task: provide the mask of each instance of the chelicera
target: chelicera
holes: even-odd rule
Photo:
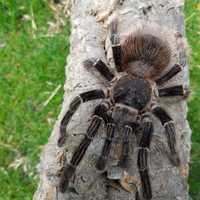
[[[122,121],[123,134],[121,156],[119,165],[126,169],[129,156],[129,138],[130,134],[135,133],[139,125],[142,131],[142,135],[139,143],[137,163],[142,185],[143,193],[144,198],[148,200],[152,199],[151,183],[148,170],[148,151],[150,147],[153,131],[152,115],[156,116],[160,121],[164,127],[170,152],[175,165],[179,165],[180,160],[177,152],[176,141],[176,134],[174,122],[172,118],[165,109],[160,106],[157,102],[158,98],[179,96],[186,97],[189,91],[182,85],[177,85],[169,87],[161,86],[176,75],[182,70],[182,66],[178,64],[174,64],[168,71],[163,74],[163,72],[168,66],[171,60],[171,50],[167,42],[151,34],[140,34],[134,33],[130,34],[122,41],[118,32],[118,25],[117,20],[112,20],[110,27],[110,31],[111,35],[110,39],[112,47],[113,57],[116,69],[115,75],[104,62],[98,58],[92,58],[84,61],[84,66],[88,68],[95,68],[105,79],[109,83],[109,87],[102,89],[97,89],[81,93],[72,100],[68,110],[61,121],[60,128],[60,133],[57,145],[61,146],[65,143],[66,135],[66,128],[73,115],[82,103],[98,99],[104,99],[100,104],[95,107],[92,117],[85,136],[77,148],[76,148],[70,161],[64,168],[60,180],[60,191],[63,192],[66,190],[69,181],[75,173],[77,167],[80,163],[88,147],[97,133],[101,123],[104,122],[107,130],[105,142],[100,156],[96,164],[97,169],[104,170],[109,156],[113,139],[116,133],[117,120]],[[124,118],[121,113],[128,113],[132,118]]]

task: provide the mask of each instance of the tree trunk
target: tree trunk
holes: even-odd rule
[[[94,139],[76,172],[74,181],[69,190],[64,193],[60,193],[57,188],[59,180],[59,175],[65,162],[69,161],[74,149],[78,144],[85,133],[92,110],[98,101],[88,103],[81,106],[75,115],[67,128],[68,136],[66,144],[62,149],[57,146],[60,121],[65,113],[72,98],[78,93],[96,88],[101,88],[105,86],[104,80],[96,74],[92,74],[83,67],[82,63],[85,59],[93,57],[98,57],[106,61],[105,50],[107,51],[107,59],[111,64],[113,60],[109,58],[109,54],[108,35],[106,27],[112,14],[116,14],[120,20],[121,31],[128,30],[130,25],[138,24],[141,20],[148,24],[155,23],[167,27],[168,30],[178,32],[185,36],[183,10],[184,2],[181,0],[119,0],[100,0],[96,1],[92,0],[75,0],[72,7],[71,22],[72,26],[70,54],[68,57],[68,64],[66,68],[66,76],[64,101],[62,106],[62,110],[60,114],[48,143],[44,148],[39,166],[40,181],[33,200],[74,200],[84,199],[93,200],[110,200],[135,199],[137,190],[141,197],[141,187],[139,175],[137,167],[137,148],[131,150],[131,160],[129,168],[126,173],[116,166],[116,160],[109,161],[109,165],[106,174],[99,171],[95,168],[95,163],[101,150],[104,141],[102,131],[99,131],[99,136]],[[191,132],[186,118],[187,112],[187,108],[186,101],[179,98],[168,98],[160,102],[174,118],[177,132],[177,141],[179,148],[179,154],[181,158],[181,167],[179,168],[172,165],[166,150],[166,139],[163,133],[164,131],[157,119],[154,119],[155,129],[155,134],[152,142],[150,154],[150,175],[154,200],[184,200],[188,199],[188,188],[187,184],[188,168],[191,141],[190,140]],[[187,63],[182,72],[168,84],[183,83],[189,86],[188,71]],[[186,59],[185,52],[181,51],[179,55],[180,61],[178,62],[184,63]],[[135,137],[133,135],[131,146],[137,146]],[[104,130],[104,126],[99,129]],[[113,181],[117,179],[119,182]]]

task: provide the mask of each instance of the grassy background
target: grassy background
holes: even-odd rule
[[[193,132],[192,135],[192,145],[190,171],[189,183],[190,187],[190,193],[194,200],[200,200],[200,143],[200,103],[199,105],[200,99],[200,0],[187,0],[185,8],[186,22],[186,31],[189,44],[191,49],[190,60],[190,72],[191,84],[192,94],[189,103],[189,109],[188,118]]]
[[[61,88],[54,98],[44,107],[44,103],[58,86],[64,84],[64,69],[66,56],[69,50],[69,39],[70,27],[69,23],[64,27],[61,32],[56,34],[52,37],[45,36],[48,29],[47,21],[55,21],[53,13],[46,1],[37,0],[23,1],[0,0],[0,58],[1,62],[0,69],[0,159],[0,183],[1,187],[0,194],[0,200],[28,200],[32,199],[32,195],[36,188],[37,179],[36,174],[36,165],[38,161],[41,148],[46,142],[61,107],[63,92]],[[199,107],[200,97],[200,5],[198,0],[187,0],[185,9],[187,29],[187,36],[192,50],[190,61],[191,86],[193,91],[189,103],[189,119],[193,132],[192,138],[193,142],[192,149],[191,168],[189,181],[190,185],[190,194],[194,200],[200,200],[200,137],[198,133],[200,129],[200,111]],[[38,30],[34,30],[31,19],[23,20],[25,15],[33,16]]]
[[[44,102],[48,99],[51,94],[59,85],[64,83],[64,70],[65,62],[69,49],[69,24],[64,27],[61,33],[56,34],[52,37],[44,37],[48,29],[47,21],[55,21],[53,13],[46,2],[41,0],[23,1],[4,1],[0,0],[0,46],[5,44],[5,47],[0,49],[0,109],[0,183],[1,187],[0,192],[0,200],[27,200],[31,199],[33,192],[36,188],[36,166],[42,145],[46,143],[55,120],[61,108],[63,92],[61,87],[56,96],[51,100],[47,106],[43,106]],[[27,15],[31,16],[33,12],[37,30],[33,30],[31,20],[22,20],[23,16]]]

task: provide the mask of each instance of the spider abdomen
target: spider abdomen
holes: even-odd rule
[[[138,78],[123,77],[118,81],[113,90],[113,97],[116,103],[120,103],[134,108],[138,110],[140,110],[144,109],[149,102],[150,102],[151,98],[152,91],[150,83],[146,80]]]
[[[122,61],[122,66],[123,70],[127,71],[130,73],[137,75],[141,77],[147,77],[151,79],[155,79],[155,77],[159,76],[162,71],[169,65],[171,58],[171,51],[167,42],[161,39],[150,34],[130,34],[122,43],[122,56],[123,54]]]

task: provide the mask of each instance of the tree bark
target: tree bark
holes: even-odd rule
[[[141,187],[139,175],[137,167],[137,148],[131,147],[131,160],[129,168],[126,173],[116,166],[116,160],[109,161],[106,175],[96,169],[95,164],[97,159],[100,154],[104,139],[103,138],[104,127],[100,127],[99,136],[94,139],[76,172],[74,183],[70,185],[70,189],[63,194],[58,191],[57,187],[58,185],[60,172],[65,162],[69,162],[71,156],[75,147],[78,145],[86,130],[92,110],[99,101],[92,102],[82,105],[71,121],[67,130],[68,136],[66,144],[62,149],[57,146],[60,121],[65,113],[72,98],[78,93],[96,88],[101,88],[106,86],[103,79],[95,74],[91,73],[84,68],[82,63],[85,59],[93,57],[98,57],[106,61],[106,55],[108,61],[112,66],[112,60],[109,53],[108,33],[106,28],[112,14],[117,14],[121,25],[121,31],[128,30],[130,25],[134,25],[143,21],[147,24],[155,23],[167,27],[168,31],[178,32],[185,36],[184,20],[183,11],[184,1],[180,0],[109,0],[77,0],[73,2],[71,18],[71,25],[72,25],[70,54],[67,61],[66,71],[65,94],[61,112],[55,125],[48,143],[45,146],[41,155],[41,160],[38,169],[40,176],[38,188],[33,197],[34,200],[77,200],[81,199],[96,200],[111,200],[134,199],[137,191],[141,194]],[[188,168],[188,164],[190,156],[191,132],[186,118],[187,112],[187,108],[186,101],[179,98],[168,98],[159,102],[174,118],[177,132],[177,140],[181,164],[180,168],[173,166],[170,161],[166,148],[166,139],[164,135],[164,131],[157,119],[154,119],[155,128],[155,132],[151,147],[150,156],[150,175],[154,200],[184,200],[188,199],[188,188],[187,184]],[[172,85],[176,83],[183,83],[187,86],[189,85],[188,68],[187,63],[183,72],[176,76],[168,85]],[[186,56],[184,51],[180,51],[177,58],[180,63],[185,63]],[[135,136],[131,137],[131,146],[137,146]],[[119,179],[119,184],[112,180]]]

